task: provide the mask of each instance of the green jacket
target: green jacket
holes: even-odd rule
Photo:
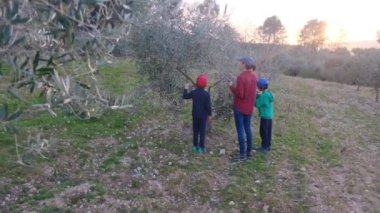
[[[268,90],[266,90],[261,93],[263,94],[257,94],[256,98],[255,107],[258,108],[260,117],[266,119],[272,119],[273,117],[273,107],[274,97],[272,93]]]

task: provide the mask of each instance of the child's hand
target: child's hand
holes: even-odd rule
[[[208,116],[208,120],[207,118],[208,123],[210,123],[212,119],[212,116]]]
[[[232,77],[232,79],[229,84],[229,86],[233,86],[234,85],[234,81],[235,83],[237,79],[236,77]]]
[[[190,83],[186,83],[185,85],[185,89],[188,90],[190,87]]]

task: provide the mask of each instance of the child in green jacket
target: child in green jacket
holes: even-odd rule
[[[257,85],[258,88],[261,93],[257,94],[256,99],[255,105],[258,110],[259,110],[260,122],[260,134],[262,141],[261,148],[257,149],[257,151],[266,153],[266,152],[270,151],[271,147],[272,129],[273,108],[274,98],[273,94],[268,89],[268,80],[264,78],[262,78],[258,80]]]

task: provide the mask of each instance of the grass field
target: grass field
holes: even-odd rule
[[[213,129],[206,140],[207,155],[196,155],[191,153],[191,103],[187,102],[180,110],[159,99],[155,92],[148,90],[139,91],[138,95],[132,93],[147,82],[138,75],[134,66],[127,62],[110,65],[101,70],[100,84],[114,94],[134,94],[130,100],[135,109],[127,111],[113,111],[100,118],[82,121],[64,112],[59,112],[59,117],[52,117],[46,112],[17,120],[15,124],[21,131],[20,140],[25,140],[28,134],[42,133],[42,137],[49,139],[48,159],[31,158],[32,167],[17,165],[13,137],[0,130],[0,212],[20,212],[24,211],[51,212],[165,212],[360,212],[377,212],[380,207],[380,167],[379,159],[380,137],[380,105],[373,102],[373,92],[366,87],[357,92],[355,87],[334,83],[280,76],[271,82],[271,88],[276,97],[272,152],[265,155],[257,153],[252,160],[242,163],[232,163],[229,156],[238,150],[233,122],[214,121]],[[259,147],[260,141],[258,131],[259,118],[256,114],[253,118],[254,145]],[[11,103],[11,108],[16,109],[16,102],[10,99],[4,92],[0,92],[0,99]],[[29,97],[29,103],[39,102],[37,98]]]

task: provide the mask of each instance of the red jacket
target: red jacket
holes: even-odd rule
[[[253,72],[249,70],[247,70],[243,72],[237,77],[237,83],[236,87],[230,85],[230,89],[234,96],[234,107],[242,113],[246,115],[252,114],[254,109],[256,96],[256,90],[257,78],[256,73]]]

